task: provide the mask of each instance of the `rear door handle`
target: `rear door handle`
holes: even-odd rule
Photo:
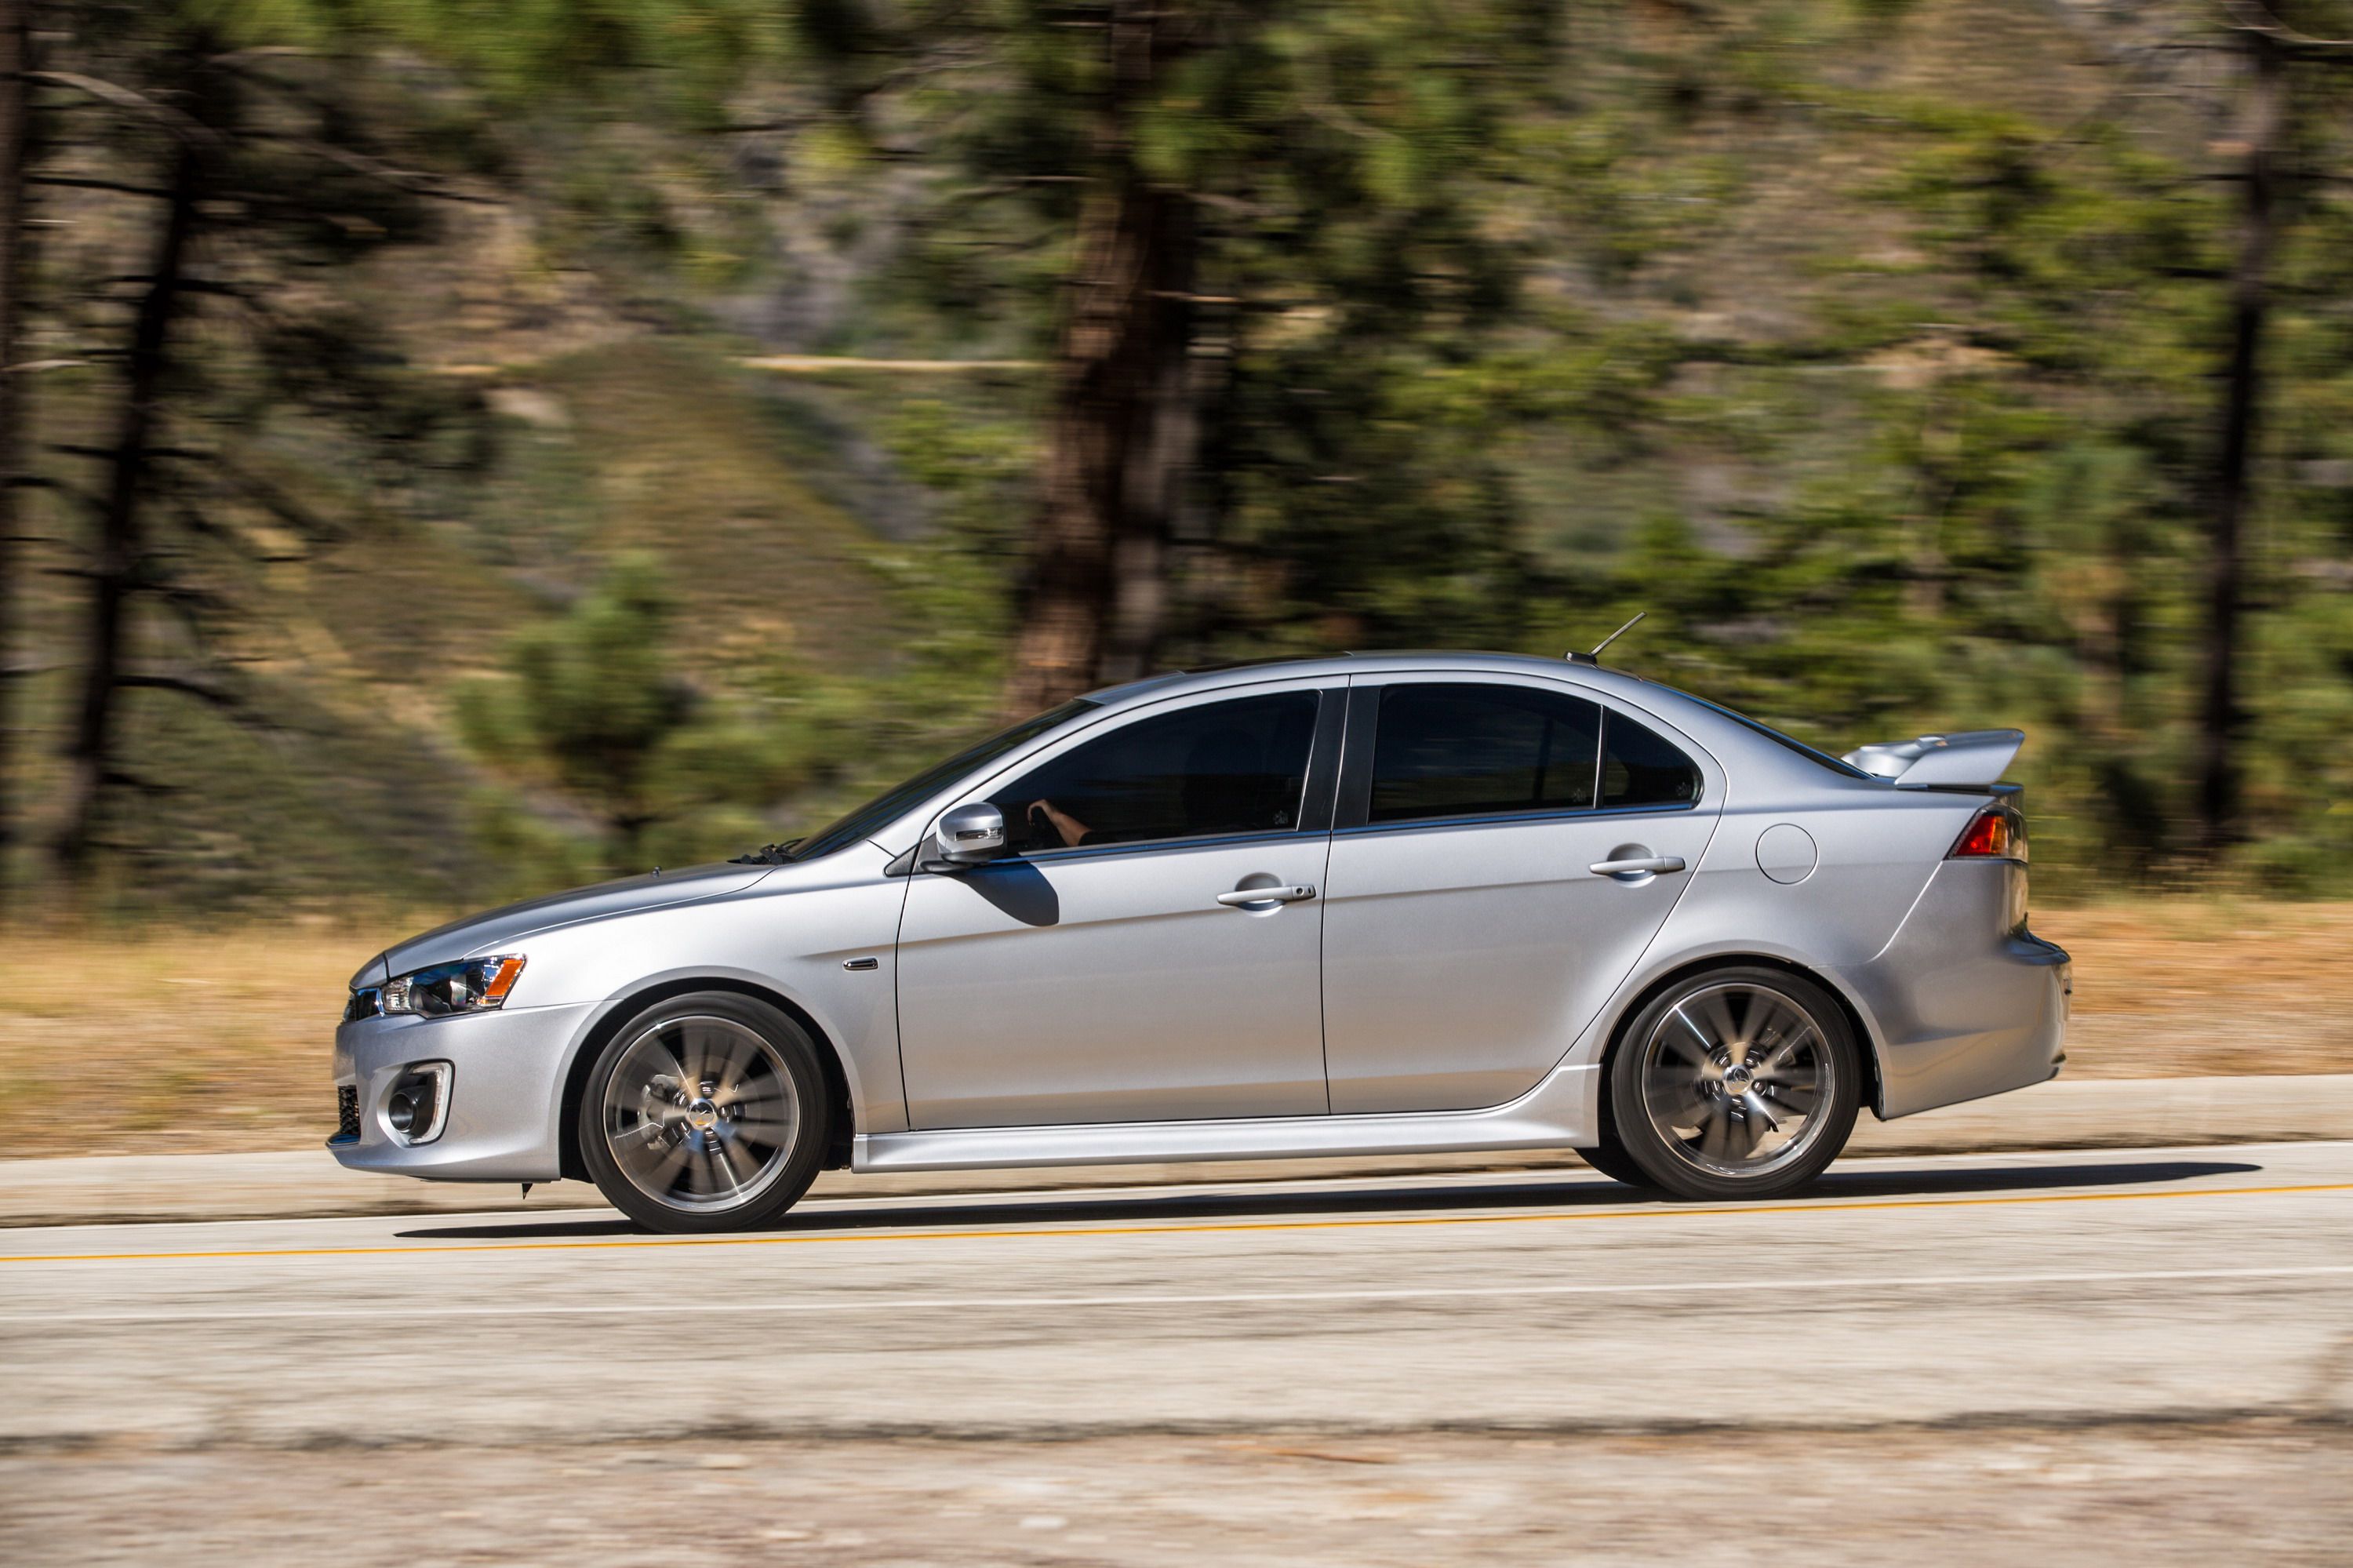
[[[1257,888],[1243,888],[1218,895],[1216,901],[1222,906],[1245,908],[1262,904],[1285,904],[1311,899],[1317,895],[1317,889],[1312,885],[1293,885]]]
[[[1647,874],[1668,874],[1684,871],[1686,862],[1681,857],[1667,855],[1597,862],[1588,866],[1588,871],[1595,875],[1616,876]]]

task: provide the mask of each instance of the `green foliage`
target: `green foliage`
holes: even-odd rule
[[[536,773],[585,801],[610,827],[617,861],[631,859],[638,835],[662,815],[654,786],[658,753],[690,725],[696,696],[674,673],[669,646],[674,604],[652,561],[631,556],[615,564],[607,577],[565,615],[518,632],[508,652],[508,680],[501,685],[480,684],[460,694],[460,723],[470,743],[486,757]]]
[[[716,115],[728,90],[748,69],[788,56],[792,44],[791,8],[757,0],[353,0],[352,19],[380,37],[459,64],[505,104],[538,104],[556,96],[595,104],[628,90],[665,112],[705,121]],[[272,10],[292,0],[266,0]]]
[[[1123,90],[1122,154],[1154,185],[1187,194],[1194,259],[1201,460],[1189,510],[1206,520],[1207,550],[1180,538],[1170,590],[1182,613],[1166,652],[1176,660],[1337,642],[1496,638],[1518,622],[1512,588],[1524,580],[1509,482],[1493,447],[1516,387],[1503,365],[1527,249],[1500,212],[1523,168],[1515,139],[1527,107],[1546,100],[1558,48],[1558,8],[1518,0],[1306,2],[1267,6],[1198,3],[1157,13],[1167,41],[1148,82]],[[1110,69],[1099,27],[1073,26],[1065,8],[1007,2],[912,21],[908,48],[944,67],[906,97],[905,118],[929,155],[961,176],[939,180],[901,266],[876,276],[874,292],[913,291],[942,313],[1018,320],[1031,343],[1050,342],[1054,300],[1085,182],[1111,178],[1094,117]]]
[[[1615,661],[1745,708],[1827,748],[1939,728],[2023,723],[2041,888],[2076,892],[2182,873],[2211,469],[2235,187],[2214,175],[2229,82],[2097,63],[2064,9],[1959,0],[1739,0],[1688,7],[1589,0],[1176,0],[1181,37],[1120,127],[1134,168],[1187,202],[1198,247],[1189,364],[1201,450],[1173,545],[1166,662],[1379,645],[1493,644],[1558,653],[1649,610]],[[357,807],[306,774],[243,792],[306,836],[395,845],[428,895],[456,900],[724,853],[807,828],[989,724],[1034,493],[1050,376],[754,386],[724,361],[748,350],[994,358],[1051,353],[1081,204],[1100,175],[1104,6],[1014,0],[179,0],[170,15],[229,47],[308,48],[269,68],[310,90],[338,83],[353,148],[470,175],[522,238],[499,260],[466,261],[468,225],[363,170],[257,139],[236,173],[259,192],[304,191],[246,235],[259,276],[302,281],[207,338],[174,403],[341,541],[308,582],[263,562],[205,633],[324,622],[355,669],[305,664],[320,640],[257,635],[234,652],[334,746],[331,767],[389,780]],[[2353,227],[2344,197],[2349,76],[2300,75],[2255,511],[2244,871],[2298,892],[2343,891],[2353,865]],[[130,843],[262,897],[253,828],[219,803],[264,767],[262,742],[144,696],[131,760],[206,786],[150,802]],[[468,324],[419,347],[368,260],[393,249],[460,267],[416,286],[462,304]],[[49,266],[111,277],[124,228],[78,210]],[[76,154],[140,178],[162,143],[137,131]],[[97,445],[69,389],[51,395],[52,440]],[[438,800],[464,800],[476,853],[452,864]],[[269,553],[284,530],[250,499],[230,516]],[[2353,30],[2342,5],[2281,7],[2327,37]],[[420,374],[423,358],[496,366],[482,382]],[[547,404],[539,419],[493,414],[498,396]]]
[[[530,621],[507,640],[497,677],[474,680],[457,694],[459,729],[471,754],[493,777],[469,807],[478,857],[502,894],[561,885],[588,874],[714,859],[807,831],[990,727],[1002,670],[1006,590],[996,540],[1029,461],[1025,426],[917,399],[887,421],[899,459],[938,496],[938,535],[920,540],[860,545],[853,570],[871,577],[875,595],[837,635],[814,625],[813,600],[843,586],[838,577],[796,597],[788,577],[744,603],[797,618],[809,648],[756,637],[716,650],[699,632],[732,613],[713,605],[714,582],[683,574],[684,543],[655,557],[624,551],[563,610]],[[675,434],[701,482],[724,492],[766,480],[768,455],[726,445],[727,406],[692,394],[698,362],[631,356],[622,365],[579,367],[575,397],[611,385],[649,392],[670,378],[693,404]],[[512,498],[523,508],[559,512],[586,504],[569,479]],[[822,535],[813,516],[787,514],[778,521],[807,557]],[[506,542],[533,561],[551,520]],[[609,451],[574,454],[592,466],[615,461]],[[801,459],[810,468],[830,461],[816,444]],[[756,423],[733,434],[754,440],[770,432]],[[668,440],[667,426],[634,433]]]

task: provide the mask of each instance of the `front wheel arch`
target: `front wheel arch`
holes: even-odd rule
[[[725,991],[739,994],[779,1010],[807,1033],[815,1046],[831,1115],[832,1138],[821,1169],[848,1168],[855,1132],[855,1109],[837,1045],[805,1008],[769,988],[733,978],[688,977],[670,979],[612,1000],[580,1042],[568,1065],[558,1109],[560,1174],[566,1179],[592,1181],[580,1144],[579,1110],[592,1067],[621,1025],[647,1008],[676,996],[697,992]]]

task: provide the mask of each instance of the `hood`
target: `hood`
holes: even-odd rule
[[[773,865],[722,863],[628,878],[519,903],[459,920],[405,940],[361,969],[351,982],[355,989],[431,964],[503,948],[552,927],[731,894],[751,886],[776,869]]]

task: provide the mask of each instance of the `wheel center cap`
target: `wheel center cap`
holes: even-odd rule
[[[720,1115],[718,1108],[708,1099],[697,1099],[687,1109],[686,1121],[697,1132],[707,1133],[713,1129],[719,1122]]]
[[[1736,1095],[1746,1091],[1754,1077],[1754,1072],[1746,1065],[1736,1064],[1727,1067],[1724,1074],[1724,1082],[1728,1091]]]

